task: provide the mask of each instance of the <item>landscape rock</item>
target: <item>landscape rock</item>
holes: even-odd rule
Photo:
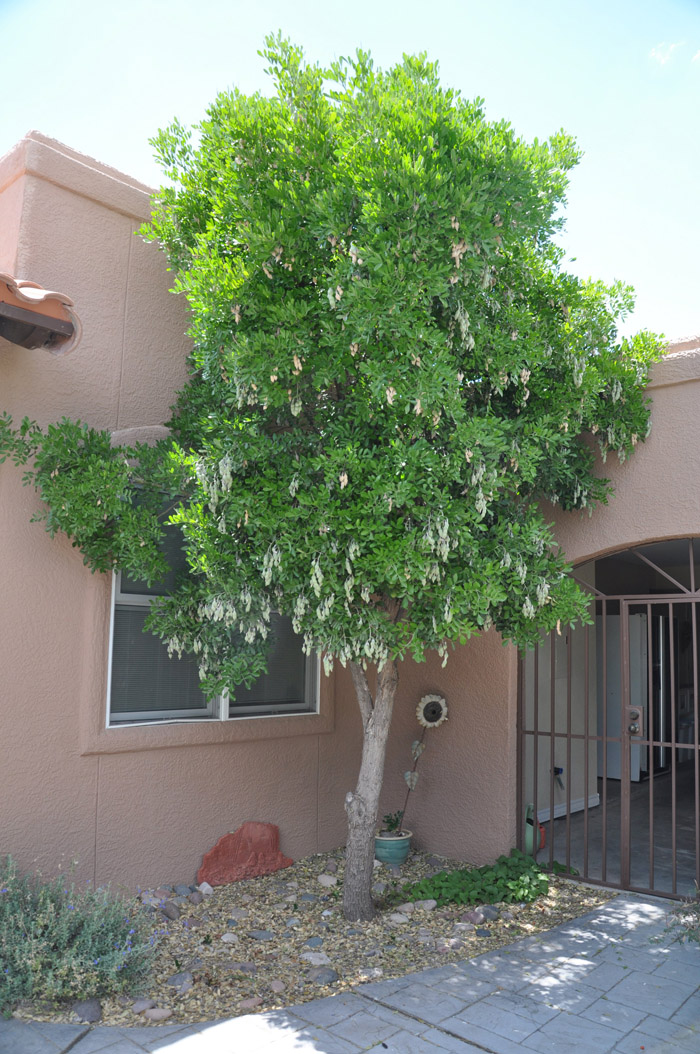
[[[415,908],[415,904],[412,902],[408,902],[397,906],[396,910],[400,913],[407,914],[414,912]]]
[[[212,895],[214,891],[211,885],[207,881],[203,881],[199,883],[198,889],[205,897]]]
[[[292,928],[297,927],[300,923],[300,919],[296,917],[291,917],[287,919],[285,924],[287,928]]]
[[[479,925],[485,921],[485,916],[483,910],[479,907],[468,911],[461,917],[461,921],[465,922],[469,922],[475,925]]]
[[[154,1008],[157,1004],[152,999],[144,998],[140,998],[133,1002],[131,1007],[133,1014],[142,1014],[146,1010]]]
[[[239,1002],[239,1007],[246,1010],[250,1009],[254,1009],[263,1004],[263,998],[255,996],[244,999]]]
[[[299,902],[308,903],[314,903],[318,902],[318,896],[308,893],[302,893],[299,898]]]
[[[292,859],[283,855],[279,848],[279,828],[274,824],[258,822],[246,822],[235,832],[224,835],[204,857],[196,878],[200,885],[205,881],[214,886],[268,874],[292,865]]]
[[[170,986],[176,988],[179,993],[183,994],[190,990],[193,986],[193,977],[190,971],[184,971],[171,976],[166,983]]]
[[[89,999],[76,1002],[71,1006],[73,1011],[81,1021],[89,1023],[98,1023],[102,1018],[102,1008],[98,998],[91,998]]]
[[[475,928],[475,934],[479,937],[491,937],[491,930],[484,928]]]
[[[327,967],[319,966],[309,971],[308,976],[309,980],[318,985],[327,985],[339,979],[336,971]]]
[[[161,913],[169,920],[174,921],[180,917],[180,908],[172,901],[167,901],[161,905]]]
[[[305,952],[300,954],[300,958],[305,961],[310,963],[314,966],[320,966],[330,964],[330,959],[325,952],[316,952],[312,951],[310,952]]]
[[[225,932],[221,937],[221,941],[225,943],[232,944],[239,942],[239,937],[235,933],[231,932]]]
[[[274,932],[267,930],[252,930],[254,931],[249,931],[248,936],[259,941],[269,941],[274,939]]]
[[[233,961],[221,967],[228,972],[237,973],[242,973],[252,975],[257,975],[257,966],[252,962],[247,961],[243,962],[238,961],[236,962]]]
[[[285,991],[286,987],[285,983],[280,980],[274,980],[270,981],[269,987],[274,993],[279,994]]]
[[[174,891],[178,896],[182,896],[187,897],[191,891],[189,885],[183,884],[181,883],[174,886]]]
[[[414,902],[414,905],[417,910],[430,911],[434,910],[437,906],[437,901],[433,899],[427,899],[423,900]]]
[[[334,874],[338,871],[338,866],[337,861],[331,859],[326,862],[325,869],[326,873],[330,874]]]
[[[401,912],[394,912],[388,916],[387,921],[393,925],[400,925],[405,924],[409,922],[409,917],[405,914]]]
[[[500,917],[500,913],[498,909],[491,905],[483,905],[480,909],[484,919],[490,921],[495,921]]]
[[[316,936],[312,936],[306,940],[305,945],[309,947],[318,947],[322,946],[323,942],[323,938]]]
[[[445,952],[457,950],[464,948],[464,942],[455,937],[444,937],[438,939],[436,942],[436,950],[439,952]]]
[[[190,893],[187,898],[190,903],[196,906],[200,904],[204,899],[204,894],[198,890]]]
[[[379,967],[364,967],[366,968],[361,968],[358,974],[359,980],[365,982],[375,980],[381,978],[383,975],[383,970]]]
[[[230,920],[237,921],[243,920],[249,917],[249,911],[244,908],[233,907],[229,912]]]
[[[144,1016],[146,1019],[156,1022],[161,1022],[167,1020],[173,1013],[172,1009],[155,1007],[156,1008],[149,1009],[145,1011]]]
[[[333,887],[337,885],[338,880],[336,876],[324,873],[318,876],[318,883],[327,888]]]

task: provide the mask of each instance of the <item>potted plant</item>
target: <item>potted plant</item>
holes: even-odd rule
[[[415,789],[418,781],[417,764],[425,748],[424,737],[428,729],[438,727],[447,720],[447,702],[442,696],[431,694],[421,698],[416,711],[417,718],[422,727],[421,737],[413,742],[411,749],[413,766],[403,774],[407,787],[403,808],[393,813],[384,814],[383,825],[375,837],[375,858],[384,863],[398,866],[405,862],[410,849],[412,832],[402,827],[410,793]]]

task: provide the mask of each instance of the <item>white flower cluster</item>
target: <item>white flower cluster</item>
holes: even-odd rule
[[[311,584],[313,591],[317,598],[320,597],[321,589],[324,580],[324,576],[320,564],[320,558],[317,556],[312,563]]]
[[[308,609],[309,603],[307,599],[303,594],[299,594],[296,598],[294,608],[292,620],[292,625],[293,631],[298,635],[301,631],[301,620]]]
[[[199,605],[198,614],[201,619],[216,622],[223,621],[228,628],[232,627],[238,621],[239,617],[236,607],[227,599],[220,596],[211,597],[205,602]]]
[[[537,585],[536,590],[537,598],[539,606],[543,606],[547,600],[550,590],[550,586],[544,579],[540,579]]]
[[[483,461],[473,466],[471,477],[471,484],[474,486],[480,483],[485,473],[485,465]]]
[[[329,617],[335,599],[332,594],[329,594],[320,602],[316,609],[316,614],[320,622],[323,621]]]
[[[207,472],[204,462],[200,459],[195,466],[195,474],[203,490],[207,493],[209,500],[209,510],[215,515],[219,496],[218,483],[215,472],[210,478]]]
[[[281,552],[279,548],[276,544],[271,544],[263,558],[263,580],[266,586],[271,584],[274,568],[281,566]]]
[[[449,529],[449,522],[447,518],[443,517],[436,520],[436,527],[438,535],[436,546],[436,551],[439,558],[446,562],[448,557],[450,548]]]
[[[230,457],[227,453],[219,462],[219,471],[221,479],[221,487],[224,492],[230,492],[232,481],[232,462]]]
[[[449,522],[447,518],[443,516],[437,516],[434,523],[436,533],[433,532],[433,520],[428,520],[423,536],[430,550],[435,553],[442,561],[446,561],[449,555],[450,547],[449,526]]]

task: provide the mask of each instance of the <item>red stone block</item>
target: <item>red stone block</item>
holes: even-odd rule
[[[197,883],[208,881],[213,887],[240,880],[268,874],[292,865],[293,860],[283,855],[279,849],[279,829],[275,824],[247,821],[235,832],[222,836],[211,850],[204,855],[202,865],[197,874]]]

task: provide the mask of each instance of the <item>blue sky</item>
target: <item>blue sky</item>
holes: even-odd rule
[[[266,33],[280,29],[303,47],[310,59],[325,62],[360,47],[371,50],[378,65],[390,65],[405,52],[425,51],[440,63],[443,82],[485,100],[488,117],[508,119],[524,138],[545,137],[562,127],[575,136],[585,156],[572,177],[563,243],[571,260],[566,266],[582,276],[629,281],[637,290],[637,307],[626,331],[647,327],[673,338],[700,332],[699,261],[700,243],[700,0],[453,0],[358,0],[340,5],[333,0],[134,0],[0,0],[0,38],[3,42],[4,105],[0,126],[0,156],[33,127],[154,186],[161,180],[147,139],[176,116],[185,123],[196,123],[217,93],[235,84],[243,91],[268,90],[258,50]]]

